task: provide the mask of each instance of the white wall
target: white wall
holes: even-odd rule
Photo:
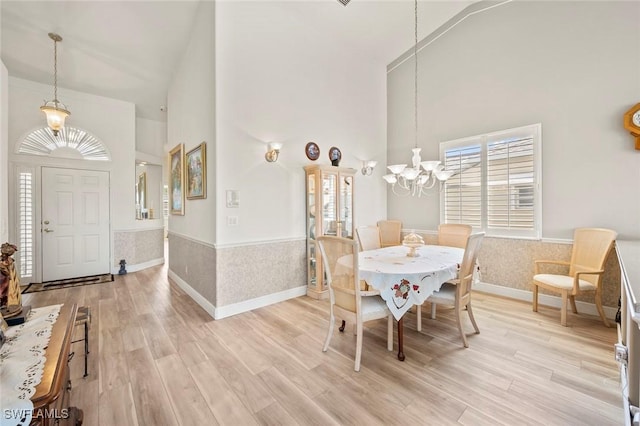
[[[169,230],[208,243],[215,243],[215,213],[216,209],[215,184],[216,171],[215,164],[216,154],[215,123],[216,119],[215,102],[215,45],[214,41],[215,7],[214,2],[202,2],[194,23],[192,35],[181,62],[178,66],[168,92],[167,151],[180,143],[184,144],[185,153],[204,141],[207,145],[207,199],[185,200],[185,216],[171,215],[169,219]]]
[[[539,2],[517,1],[471,16],[419,53],[419,81],[420,145],[427,156],[437,158],[439,142],[538,122],[542,123],[543,238],[571,238],[575,227],[586,226],[609,227],[618,231],[621,238],[640,238],[640,151],[634,151],[634,140],[622,127],[622,114],[640,99],[640,3],[619,1],[585,2]],[[413,137],[413,60],[408,60],[388,74],[389,163],[409,161]],[[406,225],[424,229],[436,229],[439,219],[439,201],[436,197],[426,200],[400,200],[389,191],[389,215],[403,218]]]
[[[167,142],[167,127],[165,122],[158,121],[141,118],[136,118],[136,149],[137,153],[142,153],[162,159],[165,154],[164,150]],[[155,164],[161,164],[159,161]],[[141,160],[145,159],[137,158]]]
[[[377,159],[380,163],[373,176],[364,177],[360,174],[356,177],[355,224],[371,224],[386,216],[386,190],[381,178],[386,160],[385,146],[386,140],[385,70],[375,66],[296,17],[286,2],[218,2],[216,8],[216,72],[218,157],[217,162],[218,244],[304,237],[305,233],[304,173],[303,166],[312,163],[305,157],[304,148],[308,141],[315,141],[322,151],[318,163],[329,164],[328,151],[333,146],[340,147],[342,154],[341,166],[360,169],[362,160]],[[267,144],[271,141],[284,143],[277,163],[267,163],[264,158]],[[240,208],[226,208],[226,190],[240,190]],[[227,216],[238,216],[238,226],[227,226]],[[305,7],[305,3],[297,3],[298,8]],[[336,6],[327,2],[327,9]]]
[[[9,209],[8,188],[8,179],[9,175],[8,158],[8,71],[4,64],[0,60],[0,244],[5,242],[9,239],[8,232],[8,213]]]

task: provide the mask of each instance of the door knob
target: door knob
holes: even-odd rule
[[[47,228],[46,229],[45,227],[44,232],[51,233],[49,232],[54,232],[54,230]]]
[[[46,219],[43,223],[46,225],[48,225],[50,222],[47,220]]]

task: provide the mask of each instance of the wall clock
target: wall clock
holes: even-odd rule
[[[640,150],[640,102],[626,112],[623,117],[623,122],[625,129],[629,131],[636,139],[635,146],[635,150]]]
[[[314,161],[318,159],[320,154],[320,150],[317,144],[313,142],[308,142],[305,148],[305,153],[308,159]]]

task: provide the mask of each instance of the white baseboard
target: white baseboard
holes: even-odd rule
[[[266,306],[270,305],[290,299],[306,295],[307,291],[307,285],[286,290],[252,299],[216,308],[216,312],[215,319],[220,319]]]
[[[163,258],[159,258],[138,264],[126,265],[126,269],[128,273],[131,272],[136,272],[157,265],[164,264],[165,260],[163,256]],[[118,275],[119,271],[119,267],[112,267],[112,274]]]
[[[523,301],[532,302],[533,295],[532,291],[511,288],[483,282],[473,284],[473,289],[482,292],[506,297]],[[559,309],[562,305],[562,301],[561,297],[538,293],[538,304],[554,307]],[[599,316],[595,304],[580,301],[576,301],[576,306],[579,312],[595,316]],[[605,315],[610,319],[614,319],[618,308],[604,306]]]
[[[216,310],[215,306],[194,289],[186,282],[170,269],[169,268],[168,273],[169,278],[171,279],[183,290],[199,305],[213,318],[215,318]]]
[[[307,286],[302,286],[244,301],[220,307],[216,307],[170,269],[169,268],[168,274],[171,279],[191,297],[210,315],[217,320],[270,305],[290,299],[306,295],[307,291]]]

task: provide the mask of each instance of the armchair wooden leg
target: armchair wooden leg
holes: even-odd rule
[[[436,303],[431,303],[431,307],[430,318],[432,319],[436,319]]]
[[[569,298],[569,300],[571,304],[572,312],[576,314],[578,313],[578,312],[575,301],[575,297],[574,295],[570,295]]]
[[[598,312],[606,327],[610,327],[610,324],[604,312],[602,304],[601,295],[600,291],[596,291],[595,300],[595,302]]]
[[[422,305],[416,305],[416,313],[417,323],[416,325],[417,331],[421,331],[422,329],[422,320],[421,315]]]
[[[468,314],[472,324],[475,330],[476,334],[480,334],[480,331],[475,320],[472,310],[471,304],[470,300],[467,305],[466,304]]]
[[[456,320],[463,343],[464,347],[467,348],[469,347],[466,336],[463,329],[462,324],[461,318],[462,314],[462,307],[460,302],[456,301],[455,307],[456,313]]]
[[[561,325],[566,327],[567,325],[567,312],[568,292],[563,290],[562,295],[561,316]]]
[[[533,312],[538,312],[538,287],[534,282],[533,285],[533,295],[532,308]]]

